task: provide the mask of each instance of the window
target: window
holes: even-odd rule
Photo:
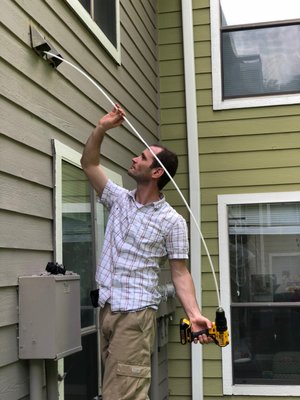
[[[212,0],[212,47],[213,81],[214,109],[223,108],[247,107],[267,105],[299,103],[300,98],[300,4],[298,0],[277,1],[261,0]]]
[[[121,60],[120,51],[120,33],[119,10],[119,0],[65,0],[74,10],[92,33],[97,37],[106,50],[113,56],[116,61],[120,64]]]
[[[240,395],[295,395],[300,393],[300,344],[299,340],[300,320],[300,192],[248,195],[230,195],[218,196],[219,210],[220,275],[222,302],[229,313],[231,345],[224,349],[223,360],[224,393]]]
[[[81,154],[55,140],[54,144],[55,154],[55,261],[64,265],[68,271],[72,271],[80,275],[81,318],[82,352],[59,361],[62,373],[66,373],[66,378],[64,382],[64,397],[62,393],[61,398],[73,399],[75,394],[81,394],[83,398],[94,398],[100,393],[101,384],[98,380],[101,368],[97,346],[99,340],[98,331],[98,310],[92,307],[90,297],[90,291],[96,287],[95,278],[95,270],[104,237],[104,231],[107,218],[104,208],[100,203],[95,201],[95,195],[80,165]],[[108,169],[103,167],[107,175],[117,183],[122,185],[122,179],[120,175]]]

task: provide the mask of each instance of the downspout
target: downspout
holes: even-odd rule
[[[194,51],[193,18],[192,0],[181,0],[182,16],[183,44],[185,87],[186,115],[188,152],[190,207],[196,219],[200,223],[200,172],[198,142],[197,107],[196,98],[195,66]],[[191,274],[195,284],[196,296],[198,303],[201,309],[201,242],[198,231],[193,221],[191,221],[190,230],[190,256]],[[203,399],[203,376],[202,353],[202,346],[198,345],[191,345],[192,358],[191,362],[192,374],[192,399],[197,400]]]

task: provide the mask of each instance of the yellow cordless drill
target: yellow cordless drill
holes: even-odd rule
[[[220,306],[216,312],[215,322],[212,322],[212,328],[196,332],[193,332],[191,324],[189,320],[183,317],[180,321],[180,338],[181,344],[185,344],[191,342],[201,334],[205,334],[208,336],[212,337],[214,341],[218,346],[223,347],[227,346],[229,343],[229,335],[227,326],[227,322],[224,311]]]

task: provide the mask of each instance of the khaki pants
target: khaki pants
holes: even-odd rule
[[[150,308],[135,312],[123,313],[112,313],[108,303],[100,312],[101,352],[102,360],[104,368],[102,390],[103,400],[147,400],[150,383],[151,373],[151,354],[153,350],[156,328],[156,311]]]

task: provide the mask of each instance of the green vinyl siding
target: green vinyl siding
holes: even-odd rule
[[[195,56],[196,82],[201,193],[201,228],[218,274],[218,236],[217,195],[224,194],[293,191],[300,191],[300,126],[299,105],[260,107],[214,111],[212,99],[211,34],[210,25],[215,22],[210,20],[210,2],[206,0],[193,0],[194,52]],[[186,134],[183,55],[182,40],[181,0],[169,1],[159,0],[158,8],[160,79],[161,132],[163,142],[179,153],[181,164],[176,180],[188,200],[189,191]],[[170,400],[184,400],[191,399],[191,379],[190,352],[188,348],[179,344],[178,322],[183,310],[178,306],[170,329],[169,352],[169,376]],[[221,353],[217,346],[206,346],[203,351],[204,367],[204,397],[212,400],[221,399],[223,391],[222,384]],[[217,305],[214,285],[208,260],[203,249],[202,264],[202,306],[204,314],[213,319]],[[180,200],[169,185],[168,195],[178,205]],[[181,212],[189,220],[188,212],[181,206]],[[234,396],[239,400],[246,396]],[[270,396],[267,400],[272,400],[276,397]]]

